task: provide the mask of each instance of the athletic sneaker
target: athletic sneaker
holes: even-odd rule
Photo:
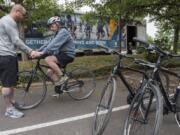
[[[64,83],[68,78],[68,76],[64,75],[66,76],[62,76],[59,81],[57,81],[55,82],[55,86],[58,86]]]
[[[24,116],[24,114],[25,113],[21,112],[14,107],[9,107],[11,108],[7,108],[5,114],[6,117],[15,118],[20,118]]]

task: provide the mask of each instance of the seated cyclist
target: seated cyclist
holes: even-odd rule
[[[63,23],[60,18],[61,17],[55,16],[49,19],[47,23],[49,29],[55,33],[54,37],[49,43],[44,45],[41,47],[40,47],[39,51],[41,51],[45,54],[51,54],[45,58],[45,62],[47,63],[50,68],[47,72],[48,76],[51,77],[52,81],[53,79],[55,83],[55,85],[59,85],[60,82],[61,84],[63,80],[67,79],[66,75],[62,77],[62,72],[59,67],[64,67],[69,63],[73,61],[75,56],[75,44],[74,44],[71,36],[67,29],[64,26],[63,28]]]

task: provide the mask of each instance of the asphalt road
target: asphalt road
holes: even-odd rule
[[[102,87],[106,80],[98,80],[96,90],[90,98],[82,101],[75,101],[68,96],[67,94],[61,95],[59,99],[52,97],[53,89],[50,85],[47,96],[45,100],[41,105],[34,109],[24,111],[26,117],[18,119],[12,119],[4,117],[4,110],[5,108],[2,96],[0,98],[0,135],[7,135],[11,134],[22,135],[91,135],[93,119],[94,119],[93,114],[96,108],[99,98]],[[121,135],[125,118],[128,110],[126,100],[127,92],[124,86],[118,80],[118,90],[116,96],[115,104],[114,106],[116,110],[112,113],[112,116],[107,128],[103,135]],[[160,135],[180,135],[180,129],[177,125],[174,118],[173,113],[168,115],[164,116],[163,124],[161,128],[161,132]]]

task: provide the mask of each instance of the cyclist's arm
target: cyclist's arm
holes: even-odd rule
[[[8,35],[12,42],[17,48],[26,53],[29,54],[32,52],[32,49],[25,45],[25,44],[19,37],[19,33],[16,28],[15,28],[11,26],[6,26],[5,24],[5,29]]]
[[[46,53],[53,53],[55,51],[59,50],[64,44],[65,43],[71,38],[71,37],[68,31],[64,29],[62,30],[60,30],[56,36],[51,41],[47,46],[47,47],[43,49],[43,52]]]
[[[48,44],[45,44],[39,48],[38,51],[42,51],[46,48]]]

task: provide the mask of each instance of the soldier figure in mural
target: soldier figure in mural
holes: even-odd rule
[[[86,23],[84,31],[86,35],[86,39],[90,39],[91,38],[91,34],[92,28],[90,24],[88,23]]]
[[[67,27],[73,38],[74,39],[76,39],[76,33],[75,35],[76,27],[77,26],[75,26],[73,21],[71,17],[71,15],[67,15],[67,20],[66,24],[67,22]]]
[[[82,32],[82,22],[80,22],[79,25],[79,31]]]

